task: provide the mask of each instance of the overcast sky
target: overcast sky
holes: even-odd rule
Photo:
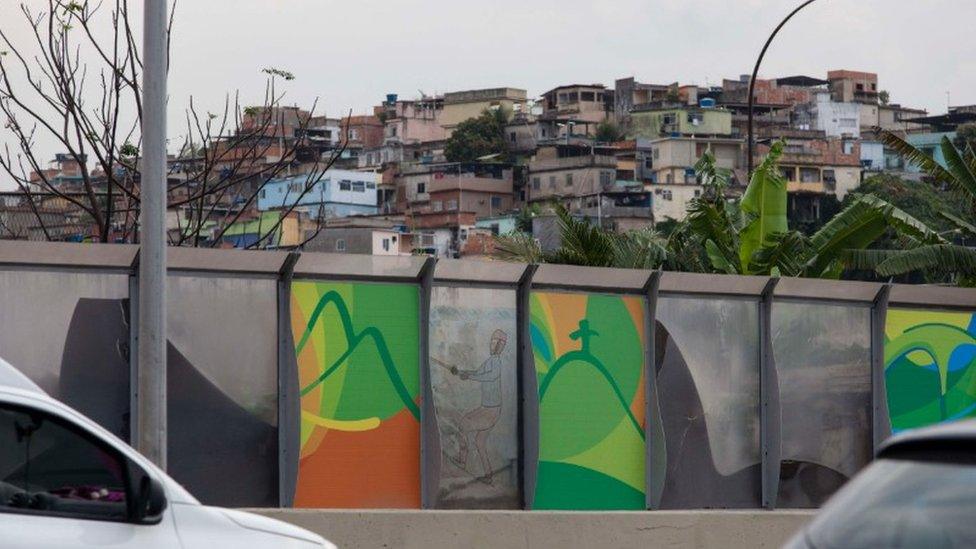
[[[292,71],[297,79],[287,83],[288,101],[304,106],[319,98],[320,111],[338,117],[351,109],[358,114],[379,103],[387,92],[406,98],[454,90],[507,86],[525,88],[533,97],[555,86],[570,83],[601,83],[612,86],[615,79],[632,75],[643,82],[711,84],[749,72],[768,33],[799,0],[425,0],[179,0],[174,31],[170,85],[171,140],[182,134],[182,113],[191,94],[203,105],[217,110],[225,93],[240,90],[246,101],[261,102],[264,80],[261,68],[271,66]],[[963,0],[819,0],[795,18],[780,34],[767,56],[761,77],[803,74],[822,78],[830,68],[878,72],[880,89],[890,90],[892,101],[944,113],[949,91],[952,104],[976,103],[976,58],[970,55],[976,2]],[[16,36],[24,36],[23,22],[8,16],[17,0],[0,0],[0,27]]]

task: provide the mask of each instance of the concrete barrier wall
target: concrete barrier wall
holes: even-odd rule
[[[283,509],[257,509],[251,511],[300,526],[318,533],[344,549],[389,547],[430,549],[468,547],[555,549],[633,547],[705,548],[778,548],[811,519],[814,513],[803,511],[700,511],[616,512],[598,513],[576,512],[464,511],[350,511]]]
[[[967,392],[976,371],[976,290],[787,278],[752,277],[356,255],[174,248],[169,251],[169,461],[171,474],[207,504],[247,507],[594,510],[815,508],[871,459],[875,447],[893,432],[976,414],[976,400]],[[0,243],[0,354],[43,388],[122,437],[135,437],[130,414],[139,399],[129,379],[138,377],[138,246],[49,244],[4,241]]]

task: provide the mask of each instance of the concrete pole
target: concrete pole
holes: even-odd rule
[[[167,179],[166,152],[167,6],[168,0],[144,0],[144,25],[142,91],[143,97],[140,241],[137,376],[137,449],[162,469],[166,469],[167,432],[166,317],[166,213]]]

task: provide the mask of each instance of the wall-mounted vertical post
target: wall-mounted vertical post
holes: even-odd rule
[[[530,321],[530,303],[532,280],[539,265],[528,265],[519,280],[516,292],[516,317],[518,349],[516,360],[518,392],[518,423],[521,427],[519,431],[519,473],[522,489],[522,507],[527,510],[532,508],[537,476],[538,446],[539,424],[538,390],[531,344]]]
[[[761,294],[760,307],[760,402],[761,474],[761,486],[762,506],[767,509],[775,509],[779,485],[781,446],[781,414],[779,398],[779,389],[771,338],[771,317],[774,291],[779,279],[774,277],[768,281]]]
[[[144,27],[142,89],[143,94],[141,192],[139,239],[141,244],[140,265],[138,375],[138,435],[134,442],[137,449],[164,471],[167,464],[167,420],[166,241],[167,158],[166,149],[166,94],[168,35],[168,0],[144,0]]]
[[[277,285],[277,344],[278,396],[278,469],[279,505],[284,508],[293,506],[297,482],[300,447],[300,393],[297,362],[291,325],[291,286],[295,265],[300,257],[300,253],[294,252],[288,254],[278,274]]]
[[[891,423],[887,403],[887,396],[884,371],[885,367],[884,350],[885,327],[891,284],[886,284],[879,291],[873,302],[871,318],[871,369],[872,391],[872,434],[873,450],[877,451],[879,445],[891,435]]]
[[[654,271],[650,276],[643,290],[646,307],[644,333],[646,342],[644,363],[645,381],[645,479],[645,508],[654,510],[659,508],[663,491],[663,468],[665,456],[663,425],[660,418],[660,408],[658,399],[656,373],[656,310],[661,271]]]
[[[137,253],[134,259],[129,277],[129,306],[127,322],[129,337],[129,351],[128,355],[129,365],[129,398],[128,441],[133,442],[138,439],[138,384],[139,376],[138,372],[139,296],[139,281],[138,272],[139,254]]]
[[[438,441],[439,437],[435,413],[432,387],[430,381],[430,313],[433,281],[437,258],[427,258],[419,273],[418,280],[420,289],[419,318],[419,363],[420,367],[419,378],[421,397],[421,429],[420,452],[421,508],[427,509],[436,507],[437,503],[440,457]]]

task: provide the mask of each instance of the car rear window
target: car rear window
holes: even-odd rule
[[[828,504],[806,531],[806,542],[816,549],[837,548],[853,549],[885,547],[894,548],[924,548],[976,547],[976,465],[966,464],[926,462],[896,459],[882,459],[875,462],[843,488]]]

